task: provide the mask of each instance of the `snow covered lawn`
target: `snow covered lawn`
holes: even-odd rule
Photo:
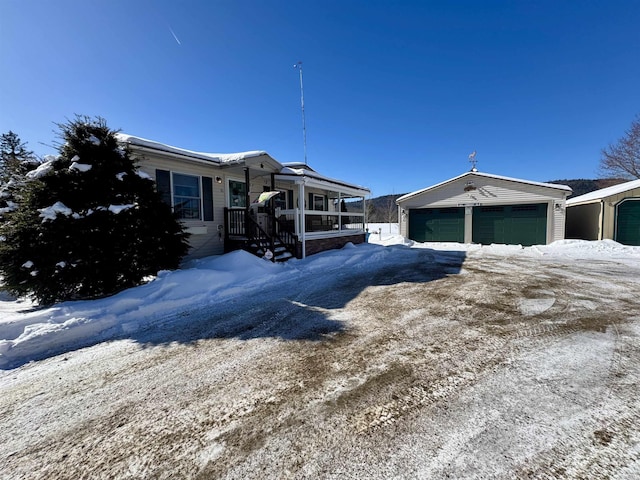
[[[70,302],[39,310],[0,296],[0,418],[3,440],[0,444],[0,479],[93,478],[595,478],[628,479],[640,477],[640,249],[609,242],[568,241],[534,247],[410,243],[383,227],[382,235],[371,235],[372,245],[351,246],[282,265],[268,263],[241,252],[197,262],[178,272],[163,272],[149,284],[94,302]]]

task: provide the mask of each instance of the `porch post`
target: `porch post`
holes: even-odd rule
[[[298,201],[300,209],[301,215],[300,214],[301,219],[300,223],[301,229],[301,235],[302,257],[303,259],[306,258],[306,233],[305,210],[305,204],[304,206],[305,198],[305,192],[304,183],[302,180],[298,185]]]
[[[249,169],[250,168],[246,167],[244,168],[245,176],[246,195],[245,202],[245,210],[247,215],[249,214],[250,204],[250,180]]]
[[[367,219],[368,221],[367,214],[367,207],[366,200],[365,196],[362,197],[363,207],[363,229],[366,229]]]

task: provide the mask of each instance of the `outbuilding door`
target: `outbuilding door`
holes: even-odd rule
[[[441,208],[413,209],[409,210],[409,238],[418,242],[464,242],[464,207],[455,207],[451,208]]]
[[[525,246],[540,244],[546,244],[547,210],[547,203],[538,204],[486,206],[473,207],[473,219],[472,242],[482,244],[519,244]]]
[[[623,244],[630,245],[640,245],[640,199],[628,199],[617,205],[616,228],[616,241]]]

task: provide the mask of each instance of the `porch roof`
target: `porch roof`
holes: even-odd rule
[[[285,163],[278,178],[295,177],[301,180],[308,186],[314,186],[325,189],[330,188],[349,195],[358,196],[365,196],[370,194],[370,190],[365,187],[324,176],[318,173],[306,164],[302,163]]]

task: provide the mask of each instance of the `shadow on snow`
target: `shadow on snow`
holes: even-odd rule
[[[341,309],[368,287],[435,281],[460,272],[466,257],[465,251],[438,251],[427,249],[412,249],[398,245],[379,248],[394,249],[400,254],[397,263],[361,268],[357,264],[327,271],[308,271],[292,280],[276,283],[244,297],[238,296],[214,305],[195,307],[128,334],[113,334],[105,333],[72,346],[58,348],[33,358],[18,358],[0,369],[11,369],[35,360],[39,360],[112,340],[132,339],[144,348],[175,343],[189,344],[208,339],[230,339],[249,340],[261,338],[276,338],[286,341],[329,341],[348,330],[347,323],[340,317]]]
[[[385,247],[411,252],[399,263],[361,271],[356,268],[346,271],[305,274],[303,278],[266,288],[259,293],[261,299],[239,297],[221,304],[192,310],[181,315],[177,329],[175,320],[168,321],[157,329],[136,332],[130,336],[144,346],[149,346],[174,343],[192,343],[199,340],[216,338],[248,340],[268,337],[291,341],[328,341],[348,329],[347,323],[341,319],[341,310],[367,288],[405,283],[423,283],[442,279],[460,272],[466,256],[465,251],[437,251],[426,249],[410,249],[404,246]],[[316,275],[329,275],[319,285],[312,280]],[[309,281],[312,285],[306,289],[300,284]]]

